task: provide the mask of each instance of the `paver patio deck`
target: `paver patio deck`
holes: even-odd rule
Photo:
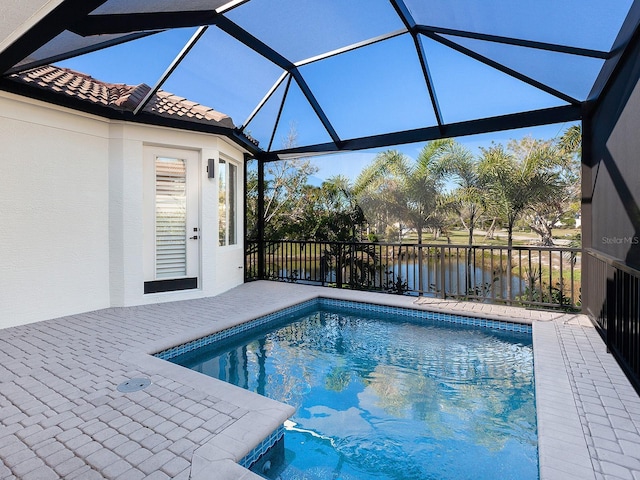
[[[125,308],[113,308],[0,330],[0,478],[41,479],[167,479],[253,479],[260,478],[235,464],[293,411],[288,407],[150,356],[149,354],[309,299],[324,296],[424,309],[454,311],[476,316],[533,322],[541,479],[640,479],[640,399],[586,317],[480,304],[377,294],[268,282],[253,282],[212,298]],[[153,384],[141,391],[123,394],[116,389],[122,381],[138,377],[150,378]]]

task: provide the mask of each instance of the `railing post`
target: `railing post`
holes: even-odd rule
[[[257,207],[257,238],[257,247],[258,279],[266,279],[265,260],[265,235],[264,212],[265,207],[264,198],[265,191],[264,170],[264,161],[258,158]]]
[[[611,279],[607,274],[606,283],[607,281],[606,294],[606,327],[605,325],[606,333],[606,342],[607,352],[611,353],[613,343],[614,327],[614,318],[616,314],[617,276],[615,269],[607,264],[606,270],[608,274],[610,270],[612,273]]]
[[[508,245],[507,250],[507,284],[506,288],[507,296],[507,305],[512,305],[512,247]]]
[[[440,297],[443,299],[446,299],[446,284],[445,286],[446,278],[445,271],[446,267],[445,260],[445,255],[444,246],[440,246],[440,273],[441,293]]]
[[[418,246],[418,289],[417,287],[418,292],[418,296],[421,296],[424,290],[423,267],[423,255],[422,246],[420,243]]]
[[[342,259],[344,252],[344,245],[340,243],[336,243],[336,249],[337,253],[336,258],[336,284],[337,288],[342,289]]]

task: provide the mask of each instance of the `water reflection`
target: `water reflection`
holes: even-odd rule
[[[339,469],[343,479],[352,474],[357,479],[500,478],[537,479],[537,460],[532,351],[530,337],[457,326],[447,329],[433,322],[425,326],[321,309],[273,331],[257,334],[240,344],[227,344],[224,348],[186,356],[176,361],[204,373],[296,406],[292,435],[287,437],[286,444],[291,462],[279,478],[292,478],[286,471],[306,471],[313,466],[323,473],[306,478],[326,478],[326,468]]]
[[[504,271],[506,266],[498,263],[492,266],[468,266],[463,259],[454,257],[441,260],[432,257],[420,263],[413,260],[395,261],[381,269],[372,277],[367,280],[370,287],[386,290],[391,289],[399,277],[407,293],[417,295],[418,293],[435,295],[442,292],[443,284],[447,295],[471,295],[480,297],[507,298],[509,293],[507,285],[511,282],[511,295],[513,299],[523,293],[526,287],[526,281],[515,274],[509,277]],[[288,262],[288,266],[279,269],[277,274],[279,278],[285,278],[302,283],[336,283],[336,268],[322,269],[318,262]],[[348,283],[348,276],[343,274],[343,281]]]

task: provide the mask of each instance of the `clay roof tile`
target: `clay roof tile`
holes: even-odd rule
[[[12,79],[26,84],[35,85],[41,88],[118,110],[133,112],[143,100],[151,89],[148,85],[142,84],[135,86],[123,84],[114,84],[100,81],[88,75],[65,68],[58,67],[51,65],[46,65],[11,75]],[[230,117],[209,107],[162,90],[158,90],[151,98],[144,109],[145,112],[165,117],[181,118],[196,122],[214,124],[230,128],[235,128],[233,122]]]

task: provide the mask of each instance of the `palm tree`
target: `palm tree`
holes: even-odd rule
[[[580,148],[580,127],[575,126],[568,129],[559,141],[544,141],[525,138],[518,142],[512,141],[509,146],[522,157],[526,157],[531,152],[538,152],[547,172],[555,175],[555,183],[554,188],[548,190],[541,201],[535,202],[527,208],[526,217],[529,226],[540,236],[542,246],[553,246],[553,229],[567,213],[578,210],[580,199],[580,172],[579,157],[575,150]]]
[[[508,235],[507,262],[507,299],[511,301],[511,289],[513,230],[516,222],[527,208],[543,202],[555,194],[558,187],[558,173],[551,159],[557,158],[551,150],[553,146],[545,142],[529,142],[524,149],[525,143],[511,145],[508,151],[500,143],[482,150],[482,157],[479,164],[479,170],[487,185],[491,200],[489,208],[493,210],[495,214],[503,219]]]
[[[396,208],[399,189],[397,180],[391,173],[393,166],[404,161],[402,153],[394,150],[388,150],[377,155],[371,163],[361,171],[354,183],[353,191],[367,219],[368,224],[374,226],[376,232],[384,232],[394,222],[403,223],[398,218],[398,213]]]
[[[536,142],[521,156],[515,154],[512,149],[506,150],[500,143],[482,150],[482,156],[478,168],[483,181],[487,187],[487,191],[490,195],[491,201],[489,208],[504,220],[508,236],[508,247],[511,248],[513,243],[513,230],[516,222],[528,207],[546,200],[557,191],[558,183],[558,172],[555,168],[554,162],[557,157],[553,152],[553,146],[547,143]]]
[[[458,216],[463,226],[468,232],[468,245],[473,245],[474,230],[479,219],[486,209],[487,203],[487,194],[485,182],[485,178],[479,170],[479,165],[471,152],[460,144],[454,142],[451,146],[449,152],[442,158],[438,167],[442,174],[455,182],[458,186],[451,192],[443,197],[443,208],[453,212]]]
[[[560,139],[559,143],[562,150],[569,154],[574,154],[581,158],[582,134],[582,129],[580,123],[567,128]]]
[[[388,150],[377,155],[372,164],[361,173],[356,182],[356,190],[363,204],[381,206],[375,203],[375,197],[383,200],[384,210],[399,223],[403,223],[415,229],[418,239],[418,243],[422,243],[424,230],[429,227],[431,219],[436,212],[442,184],[442,171],[439,167],[439,161],[447,155],[453,143],[452,139],[429,141],[418,156],[415,162],[400,152],[393,150]]]

